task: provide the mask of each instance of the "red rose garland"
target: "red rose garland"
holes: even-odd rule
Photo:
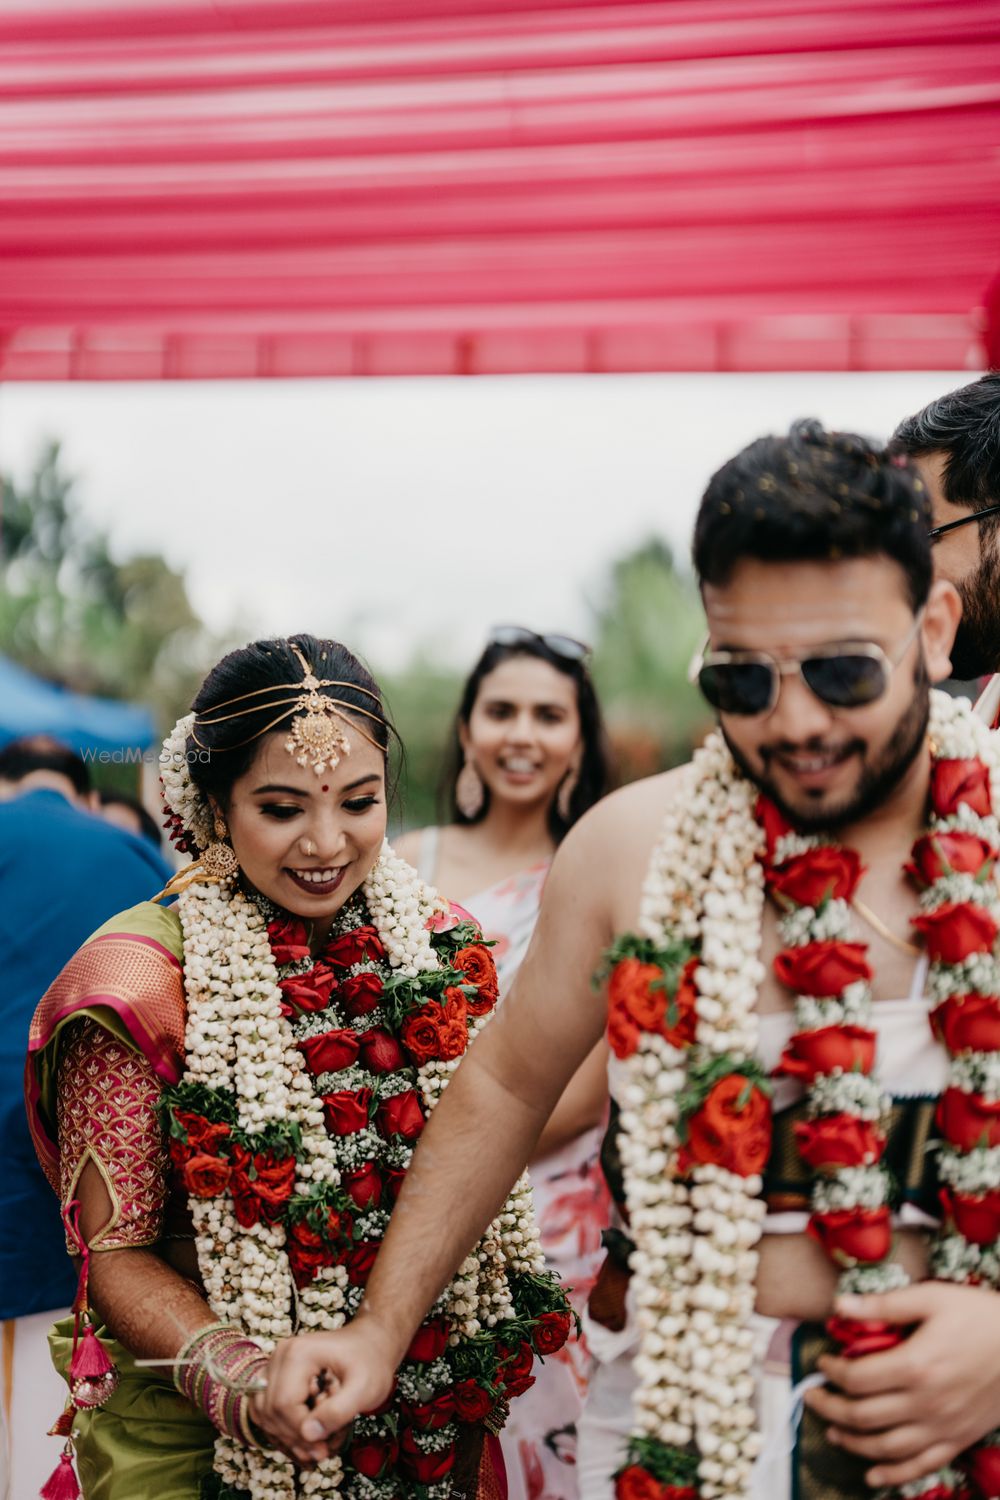
[[[878,1039],[872,1022],[867,947],[850,934],[850,903],[863,872],[858,854],[826,840],[798,838],[773,805],[761,799],[755,821],[719,735],[713,735],[698,754],[691,804],[669,814],[652,856],[640,915],[642,936],[625,935],[609,953],[609,1041],[618,1063],[621,1156],[635,1248],[631,1261],[639,1306],[647,1309],[637,1376],[634,1431],[615,1481],[618,1500],[696,1500],[749,1494],[747,1462],[759,1451],[759,1435],[731,1436],[718,1446],[719,1427],[698,1422],[697,1405],[705,1388],[698,1331],[708,1307],[720,1333],[719,1279],[730,1275],[724,1240],[698,1257],[728,1190],[744,1245],[753,1247],[752,1200],[767,1151],[766,1085],[757,1079],[742,987],[753,978],[760,909],[750,866],[764,843],[761,867],[783,913],[776,971],[795,993],[796,1028],[782,1067],[807,1087],[807,1117],[795,1130],[801,1158],[816,1174],[810,1230],[842,1268],[842,1289],[863,1293],[905,1284],[906,1273],[890,1261],[892,1230],[884,1168],[888,1103],[874,1075]],[[994,866],[1000,846],[1000,827],[994,814],[1000,779],[995,746],[964,703],[933,693],[931,731],[939,746],[932,767],[930,828],[914,845],[907,871],[924,889],[915,925],[928,947],[934,1031],[952,1056],[951,1078],[939,1104],[943,1224],[931,1261],[937,1277],[1000,1288],[1000,962],[994,952],[1000,921]],[[884,1496],[945,1500],[1000,1497],[1000,1429],[953,1465]],[[831,1317],[828,1332],[854,1358],[892,1348],[902,1336],[895,1325]],[[697,1173],[716,1173],[717,1207],[709,1214]],[[731,1145],[747,1125],[758,1142],[744,1157]],[[720,1046],[716,1025],[732,1029],[733,1046]],[[699,1269],[693,1283],[684,1256],[693,1253]],[[732,1388],[739,1403],[747,1382],[739,1375]],[[740,1302],[739,1283],[730,1279],[727,1294]]]
[[[864,870],[856,853],[821,839],[797,837],[773,807],[762,805],[758,816],[767,833],[765,871],[769,889],[784,911],[779,927],[785,946],[774,959],[775,974],[795,992],[796,1031],[782,1056],[781,1071],[802,1080],[807,1090],[807,1118],[794,1130],[801,1157],[816,1173],[809,1231],[841,1268],[840,1291],[872,1292],[906,1284],[906,1273],[893,1261],[887,1177],[881,1166],[888,1104],[874,1076],[877,1036],[873,1026],[866,944],[850,940],[850,904]],[[944,1221],[931,1257],[934,1276],[959,1282],[1000,1284],[1000,998],[994,946],[1000,928],[994,866],[1000,843],[991,811],[989,768],[979,759],[936,759],[932,766],[930,831],[915,842],[906,870],[924,890],[913,925],[922,935],[932,965],[928,985],[938,1002],[931,1019],[935,1034],[952,1055],[951,1077],[939,1105],[938,1123],[945,1141],[940,1154]],[[904,1334],[892,1325],[831,1317],[827,1329],[849,1358],[891,1348]],[[1000,1495],[1000,1449],[989,1440],[967,1460],[976,1495]],[[900,1493],[947,1497],[970,1494],[962,1474],[951,1467]]]
[[[253,1138],[242,1138],[228,1094],[186,1082],[164,1094],[172,1162],[187,1193],[204,1200],[230,1197],[235,1218],[244,1229],[262,1223],[283,1227],[289,1270],[299,1293],[319,1289],[332,1268],[341,1268],[347,1311],[357,1310],[425,1116],[416,1069],[460,1058],[468,1045],[470,1024],[493,1008],[499,992],[492,958],[470,920],[439,921],[431,937],[439,962],[438,978],[404,979],[393,972],[378,934],[356,901],[344,911],[337,931],[316,961],[311,956],[305,923],[278,915],[267,924],[268,941],[277,966],[281,1005],[322,1105],[327,1130],[337,1141],[340,1183],[296,1196],[297,1157],[294,1132],[278,1123]],[[474,1341],[455,1340],[449,1319],[432,1313],[413,1337],[386,1412],[359,1417],[344,1457],[347,1492],[353,1494],[352,1472],[397,1491],[400,1473],[414,1495],[442,1496],[455,1459],[456,1423],[478,1423],[533,1384],[532,1361],[560,1349],[570,1334],[571,1317],[560,1289],[548,1277],[508,1274],[513,1300],[507,1321],[479,1331]]]

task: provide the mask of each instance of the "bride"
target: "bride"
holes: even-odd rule
[[[526,1181],[516,1184],[500,1215],[465,1260],[413,1340],[387,1406],[359,1420],[343,1453],[303,1443],[298,1430],[317,1391],[265,1390],[272,1350],[299,1331],[339,1327],[356,1313],[417,1136],[468,1043],[489,1018],[498,992],[495,969],[472,919],[440,898],[385,844],[389,725],[376,682],[342,644],[303,636],[253,643],[220,661],[166,743],[160,765],[169,827],[176,842],[196,858],[162,894],[178,896],[173,907],[145,903],[106,923],[71,961],[41,1002],[31,1030],[27,1101],[39,1158],[61,1202],[69,1246],[81,1269],[75,1316],[52,1330],[53,1356],[70,1389],[57,1429],[67,1444],[47,1494],[74,1496],[74,1453],[85,1500],[283,1500],[312,1495],[378,1500],[403,1493],[440,1500],[453,1492],[497,1494],[496,1439],[511,1399],[531,1386],[533,1357],[558,1350],[571,1328],[566,1302],[542,1260]]]

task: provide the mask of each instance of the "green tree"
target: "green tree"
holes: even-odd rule
[[[616,561],[611,568],[606,593],[596,610],[594,676],[617,750],[622,780],[629,780],[684,761],[711,721],[697,688],[688,683],[688,665],[704,634],[704,617],[694,577],[678,569],[668,544],[653,537]]]
[[[112,556],[108,535],[86,521],[74,496],[75,479],[63,467],[58,442],[47,443],[25,485],[0,477],[0,556],[4,586],[0,593],[0,651],[36,673],[82,692],[141,701],[151,706],[165,728],[185,709],[205,669],[218,655],[223,645],[209,634],[190,603],[183,578],[156,554],[140,555],[119,562]]]

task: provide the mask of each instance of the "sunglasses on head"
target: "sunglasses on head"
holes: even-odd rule
[[[508,647],[541,643],[553,654],[573,662],[585,662],[591,654],[591,646],[562,633],[539,633],[524,627],[513,625],[501,625],[493,628],[489,634],[487,644]]]
[[[763,651],[741,650],[699,651],[694,658],[689,675],[691,681],[696,681],[710,706],[720,713],[744,716],[769,714],[777,704],[782,676],[798,675],[812,694],[829,707],[848,709],[866,707],[886,694],[893,671],[916,636],[923,614],[921,609],[892,659],[874,642],[819,648],[801,657],[777,658]]]

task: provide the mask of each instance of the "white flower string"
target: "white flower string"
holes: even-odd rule
[[[694,1137],[709,1083],[718,1090],[728,1070],[747,1085],[735,1108],[743,1107],[754,1076],[756,992],[763,974],[759,959],[764,892],[754,788],[740,777],[718,733],[696,755],[691,786],[663,824],[644,887],[638,937],[621,938],[612,951],[609,1020],[613,1092],[620,1102],[619,1136],[640,1342],[636,1360],[635,1429],[617,1485],[622,1500],[647,1493],[651,1480],[693,1500],[749,1496],[752,1462],[759,1448],[752,1403],[750,1318],[764,1205],[759,1174],[706,1162]],[[1000,914],[996,864],[1000,841],[1000,745],[962,700],[931,694],[932,779],[930,832],[914,846],[912,870],[926,887],[915,919],[932,958],[927,990],[936,1002],[933,1026],[953,1055],[949,1084],[940,1106],[940,1180],[951,1196],[931,1260],[938,1278],[1000,1286],[1000,968],[996,951]],[[836,1065],[810,1070],[805,1137],[829,1118],[843,1119],[861,1147],[885,1129],[888,1102],[871,1071]],[[813,1218],[886,1213],[887,1183],[875,1151],[856,1162],[825,1161],[813,1189]],[[873,1021],[869,983],[845,975],[835,993],[795,996],[796,1031],[807,1049],[816,1033],[841,1028],[840,1041],[867,1048]],[[847,901],[834,897],[799,906],[791,899],[778,926],[787,955],[823,942],[850,946],[851,914]],[[841,1287],[862,1294],[906,1285],[906,1271],[879,1251],[849,1265]],[[785,830],[776,836],[768,868],[834,850],[830,841]],[[1000,1434],[991,1434],[964,1460],[991,1495],[1000,1475]],[[964,1493],[962,1473],[952,1465],[888,1496]]]
[[[390,1213],[379,1201],[386,1172],[402,1178],[424,1118],[435,1106],[469,1042],[489,1019],[496,996],[495,973],[483,947],[472,953],[487,990],[468,980],[458,943],[478,940],[471,923],[455,913],[385,844],[360,893],[337,916],[324,955],[347,942],[349,958],[316,961],[267,901],[227,885],[192,883],[179,897],[187,1013],[184,1079],[167,1097],[177,1161],[188,1174],[208,1170],[207,1184],[190,1193],[199,1265],[211,1310],[268,1349],[298,1329],[337,1329],[353,1316]],[[458,1431],[455,1418],[426,1430],[414,1414],[429,1397],[454,1403],[456,1420],[482,1420],[496,1400],[490,1390],[516,1394],[516,1381],[505,1370],[518,1354],[529,1367],[535,1327],[547,1318],[571,1323],[564,1299],[545,1273],[527,1179],[519,1180],[498,1218],[460,1268],[421,1331],[425,1348],[409,1355],[399,1375],[404,1461],[427,1500],[445,1500],[451,1489],[447,1474]],[[394,1473],[398,1416],[360,1418],[355,1430],[366,1454],[384,1452],[383,1471],[353,1468],[339,1456],[300,1476],[281,1454],[217,1438],[214,1465],[225,1482],[259,1500],[292,1500],[297,1494],[387,1500],[399,1491]],[[190,721],[184,719],[167,741],[161,761],[168,814],[200,849],[212,836],[212,824],[187,772],[186,747]],[[386,1017],[400,983],[409,986],[400,1016],[430,1014],[444,1030],[414,1069]],[[253,1159],[249,1195],[265,1194],[241,1223],[234,1175]],[[278,1209],[265,1214],[268,1171],[281,1180]],[[340,1260],[329,1251],[330,1218],[348,1238]],[[364,1111],[395,1110],[386,1131],[376,1130]],[[306,1053],[327,1046],[330,1064],[311,1070]],[[338,1130],[327,1115],[340,1109],[362,1113]],[[203,1146],[189,1130],[215,1132],[224,1145]],[[361,997],[355,1012],[338,997],[353,987]],[[509,1327],[517,1332],[514,1348],[498,1343]],[[399,1038],[410,1048],[405,1018]]]

